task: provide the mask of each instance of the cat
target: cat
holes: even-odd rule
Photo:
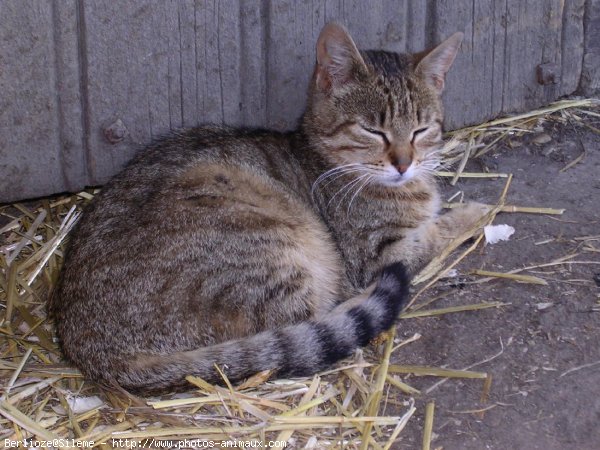
[[[48,305],[65,355],[91,379],[137,392],[159,392],[186,387],[185,376],[194,374],[212,383],[223,382],[216,365],[234,382],[270,368],[280,377],[308,376],[330,366],[393,325],[408,294],[409,279],[457,234],[471,226],[483,213],[476,203],[439,216],[440,200],[433,175],[442,143],[442,93],[445,77],[459,49],[463,34],[456,33],[431,51],[413,55],[379,51],[359,51],[346,29],[332,22],[323,28],[316,45],[317,60],[308,92],[307,106],[297,130],[285,133],[214,126],[202,126],[173,133],[147,146],[93,198],[73,232],[59,281]]]

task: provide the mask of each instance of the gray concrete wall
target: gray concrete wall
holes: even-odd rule
[[[0,5],[0,201],[11,201],[101,184],[122,167],[140,145],[173,128],[207,122],[271,127],[281,129],[293,127],[303,108],[307,84],[314,60],[314,43],[323,24],[334,19],[347,26],[360,48],[380,48],[397,51],[418,51],[436,43],[457,30],[465,31],[465,41],[446,84],[447,127],[453,128],[485,120],[502,113],[530,109],[576,91],[583,76],[588,90],[598,79],[597,31],[598,0],[271,0],[164,1],[160,0],[1,0]],[[556,82],[543,85],[536,80],[536,69],[544,63]]]

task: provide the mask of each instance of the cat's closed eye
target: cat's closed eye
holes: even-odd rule
[[[361,125],[361,128],[369,133],[377,136],[383,139],[383,140],[386,145],[390,145],[390,141],[387,135],[384,131],[375,129],[367,126]]]
[[[416,140],[417,140],[424,135],[428,130],[429,132],[430,127],[423,127],[413,131],[411,134],[411,141],[410,139],[411,144],[414,144]]]

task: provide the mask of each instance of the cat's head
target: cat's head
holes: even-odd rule
[[[312,145],[318,149],[326,160],[335,167],[345,166],[357,168],[373,175],[372,182],[389,186],[399,186],[410,180],[431,174],[437,163],[437,154],[441,146],[443,112],[440,97],[444,87],[445,76],[455,58],[462,39],[462,33],[456,33],[432,50],[412,55],[380,51],[359,51],[347,31],[339,25],[331,23],[323,28],[317,43],[317,61],[311,84],[307,109],[303,119],[303,127]]]

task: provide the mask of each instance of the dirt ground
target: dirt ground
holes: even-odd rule
[[[461,449],[588,450],[600,448],[600,136],[582,125],[547,121],[543,131],[508,140],[478,161],[471,161],[465,170],[479,171],[486,167],[493,172],[514,173],[507,204],[567,209],[562,216],[501,213],[493,223],[512,225],[516,231],[510,239],[471,253],[458,267],[458,276],[444,281],[426,297],[445,296],[430,307],[435,308],[488,301],[511,303],[501,308],[441,315],[436,318],[407,319],[401,322],[398,335],[404,339],[420,332],[421,339],[394,353],[395,362],[461,369],[497,355],[494,359],[472,369],[492,373],[493,381],[488,402],[480,403],[483,380],[450,380],[417,400],[418,411],[424,411],[425,403],[433,399],[436,403],[432,449]],[[548,262],[576,253],[572,260],[593,262],[555,265],[523,272],[546,279],[548,286],[518,283],[511,280],[496,280],[478,284],[471,283],[483,278],[468,274],[474,269],[503,272]],[[461,179],[456,186],[444,185],[445,198],[462,189],[466,199],[495,203],[504,184],[503,180]],[[421,449],[423,416],[418,416],[409,422],[396,449]],[[413,377],[404,380],[424,391],[440,379],[429,377]],[[583,160],[566,170],[560,170],[584,153]],[[491,407],[483,415],[469,412]]]

